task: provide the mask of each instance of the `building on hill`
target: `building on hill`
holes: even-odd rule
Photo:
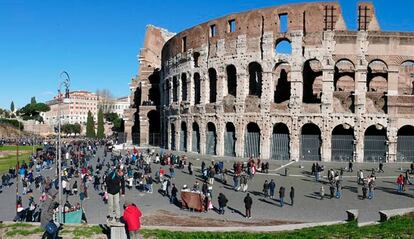
[[[70,93],[69,99],[61,103],[61,123],[64,124],[68,123],[73,124],[78,123],[83,125],[86,124],[87,119],[88,111],[91,111],[94,117],[95,122],[97,121],[98,107],[98,100],[96,94],[91,92],[85,91],[74,91]],[[46,102],[46,104],[50,106],[50,111],[41,114],[45,123],[51,125],[57,125],[58,115],[59,110],[58,103],[58,96],[55,96],[53,100]]]

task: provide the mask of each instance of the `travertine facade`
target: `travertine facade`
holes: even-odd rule
[[[335,2],[325,2],[281,6],[233,14],[198,25],[173,36],[160,29],[149,27],[144,47],[141,53],[139,76],[131,82],[135,105],[130,110],[126,128],[136,143],[145,144],[158,144],[166,148],[210,154],[246,157],[259,156],[264,159],[320,160],[393,161],[414,159],[414,99],[413,90],[414,56],[414,33],[381,32],[372,4],[362,2],[358,7],[358,31],[347,31],[339,5]]]

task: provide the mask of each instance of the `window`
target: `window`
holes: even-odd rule
[[[279,24],[280,28],[279,31],[283,33],[288,31],[288,14],[284,13],[285,14],[279,14]]]
[[[235,19],[230,20],[228,22],[228,28],[229,26],[228,31],[229,32],[235,32],[236,30],[236,23]]]
[[[187,50],[187,37],[183,37],[182,40],[182,52],[186,52]]]
[[[215,24],[214,24],[210,26],[210,37],[215,37],[217,34],[217,28]]]

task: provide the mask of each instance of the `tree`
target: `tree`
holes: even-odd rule
[[[77,124],[65,124],[61,126],[61,131],[66,134],[80,134],[81,132],[81,125],[76,123]]]
[[[31,100],[31,104],[36,104],[37,102],[35,97],[32,97]]]
[[[86,137],[89,138],[94,138],[96,137],[95,132],[95,125],[92,113],[90,112],[92,111],[88,111],[87,121],[86,126]]]
[[[112,123],[113,124],[112,131],[117,132],[123,132],[124,130],[124,120],[120,118],[119,117],[117,113],[106,113],[105,116],[105,120]]]
[[[114,104],[114,99],[113,95],[109,89],[98,89],[96,92],[97,98],[98,96],[98,108],[101,108],[105,114],[110,112]]]
[[[101,107],[98,111],[98,117],[97,134],[97,138],[99,139],[103,139],[105,137],[104,128],[104,118],[103,113]]]
[[[10,111],[13,113],[15,110],[15,106],[13,101],[12,100],[10,107]]]
[[[41,112],[46,112],[50,110],[50,107],[47,105],[43,103],[30,103],[25,106],[18,111],[17,114],[21,116],[22,119],[26,121],[29,120],[35,120],[41,122],[43,122],[43,118],[40,115]]]

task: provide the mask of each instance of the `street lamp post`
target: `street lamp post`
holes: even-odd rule
[[[62,85],[66,86],[65,87],[65,94],[64,98],[68,98],[69,96],[70,77],[68,73],[64,70],[60,75],[61,78],[64,77],[63,81],[59,83],[58,94],[58,146],[58,175],[57,173],[58,179],[58,183],[59,187],[58,196],[59,205],[58,212],[58,221],[59,223],[63,223],[62,212],[63,207],[62,206],[62,179],[61,177],[62,173],[61,144],[61,102],[63,101],[61,91]]]

